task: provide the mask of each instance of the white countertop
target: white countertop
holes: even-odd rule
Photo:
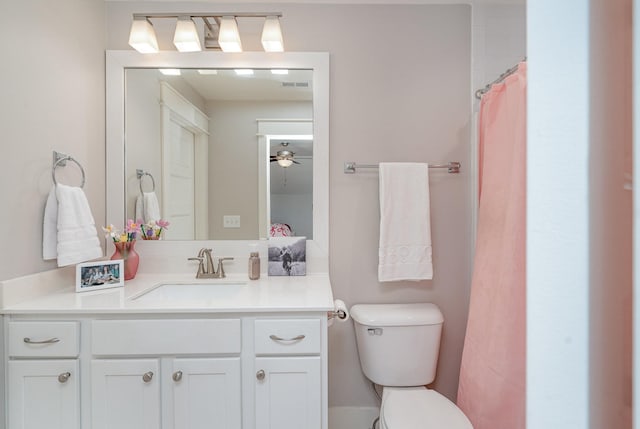
[[[131,313],[220,313],[253,312],[257,313],[272,312],[321,312],[333,310],[334,306],[332,292],[328,274],[310,274],[306,276],[284,277],[275,277],[263,276],[258,280],[251,281],[244,275],[231,274],[224,279],[195,279],[193,274],[157,274],[139,273],[135,279],[125,282],[124,287],[76,293],[73,277],[69,272],[50,272],[7,281],[0,283],[2,298],[1,314],[64,314]],[[143,302],[133,298],[164,283],[242,283],[226,288],[216,299],[193,299],[174,302],[163,300],[150,300]]]

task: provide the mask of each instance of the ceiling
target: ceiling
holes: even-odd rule
[[[268,100],[289,101],[311,101],[313,92],[312,84],[313,76],[311,70],[289,70],[287,75],[272,74],[271,70],[253,70],[253,75],[238,75],[234,70],[226,69],[216,70],[212,69],[206,70],[204,75],[201,70],[189,69],[182,69],[179,77],[168,76],[162,77],[170,83],[177,79],[183,80],[187,83],[206,100],[225,100],[254,101]]]

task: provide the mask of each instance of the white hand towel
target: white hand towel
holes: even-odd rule
[[[157,197],[155,192],[144,192],[144,209],[145,221],[148,222],[156,221],[161,219],[159,204]]]
[[[429,185],[428,165],[420,163],[380,163],[380,210],[381,214],[378,277],[381,282],[391,281],[432,279],[433,275],[430,218]]]
[[[156,193],[154,192],[146,192],[137,197],[135,206],[136,214],[136,220],[141,219],[146,223],[156,221],[161,219],[159,204]]]
[[[86,196],[81,188],[58,184],[56,188],[57,206],[57,252],[58,266],[65,266],[102,257],[103,253],[100,243],[92,214]]]
[[[46,260],[57,259],[57,226],[58,204],[56,194],[56,188],[54,184],[49,193],[45,207],[43,223],[43,259]]]

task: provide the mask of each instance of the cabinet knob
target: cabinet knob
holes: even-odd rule
[[[147,383],[151,381],[154,375],[152,371],[150,371],[143,374],[142,379],[145,383]]]
[[[70,372],[67,372],[59,374],[58,379],[59,382],[62,383],[66,383],[70,377],[71,376]]]
[[[181,371],[177,371],[173,373],[172,378],[175,382],[177,382],[181,381],[183,374],[183,372]]]
[[[263,370],[259,370],[256,374],[256,378],[261,381],[265,379],[265,371]]]

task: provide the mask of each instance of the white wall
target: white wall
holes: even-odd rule
[[[0,78],[4,85],[0,99],[0,123],[3,164],[0,170],[0,230],[5,243],[0,251],[0,280],[56,268],[55,262],[42,261],[42,216],[47,195],[52,185],[51,172],[53,149],[66,153],[77,159],[84,167],[87,181],[85,189],[98,228],[105,223],[104,159],[105,123],[104,71],[105,21],[104,4],[102,0],[23,0],[0,2],[0,50],[3,56]],[[78,170],[72,163],[56,175],[62,183],[76,185],[80,183]]]
[[[561,3],[543,0],[528,4],[529,48],[528,240],[528,333],[527,428],[532,429],[553,427],[597,429],[631,427],[631,324],[632,314],[631,193],[624,189],[627,173],[631,173],[631,4],[630,0],[602,1],[574,0]]]
[[[251,10],[278,10],[283,12],[282,24],[287,51],[325,51],[331,53],[330,154],[330,270],[334,295],[349,303],[433,301],[441,307],[446,320],[438,376],[434,387],[455,400],[461,352],[466,323],[470,276],[469,258],[462,256],[470,253],[471,219],[471,192],[469,166],[470,140],[471,11],[469,6],[408,5],[234,4],[171,2],[108,2],[108,49],[127,49],[127,38],[132,12],[182,10],[198,11]],[[385,284],[377,283],[378,200],[377,171],[362,171],[354,175],[343,175],[343,162],[349,160],[365,163],[386,161],[461,162],[463,166],[460,176],[435,171],[431,176],[432,226],[434,249],[435,278],[432,282]],[[378,406],[377,401],[360,369],[352,324],[336,324],[330,331],[329,406]],[[243,33],[242,22],[240,30],[246,50],[260,50],[259,34]],[[161,35],[160,45],[170,50],[170,34]]]

